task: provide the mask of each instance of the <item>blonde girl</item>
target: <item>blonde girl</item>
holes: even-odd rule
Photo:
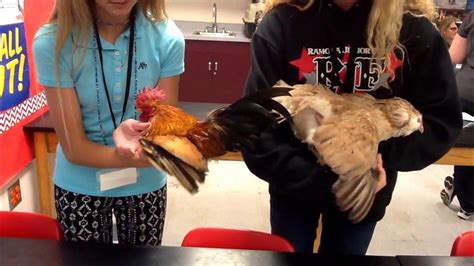
[[[295,138],[289,126],[283,123],[275,129],[269,129],[264,133],[255,150],[244,152],[244,158],[251,172],[269,183],[270,201],[270,216],[272,233],[285,237],[293,244],[297,252],[312,252],[319,218],[322,217],[323,225],[319,253],[334,255],[348,254],[361,255],[366,253],[377,223],[384,215],[393,193],[398,171],[408,171],[422,169],[442,156],[454,142],[460,131],[462,123],[458,98],[448,52],[443,39],[428,18],[426,0],[292,0],[288,1],[275,0],[267,2],[269,9],[259,26],[252,40],[252,65],[246,88],[246,94],[272,86],[280,79],[291,85],[299,83],[323,84],[338,93],[350,93],[369,94],[377,98],[401,97],[406,99],[422,112],[425,130],[424,135],[418,134],[383,142],[378,149],[384,161],[378,160],[379,184],[375,202],[367,217],[358,224],[352,224],[335,204],[331,188],[337,177],[329,168],[319,165],[316,158],[306,145]]]
[[[112,243],[112,216],[115,216],[119,243],[157,245],[161,244],[166,206],[166,176],[149,165],[137,144],[137,136],[150,125],[136,121],[134,98],[142,88],[158,86],[166,92],[168,104],[177,105],[179,76],[184,70],[184,40],[181,32],[172,21],[167,19],[163,0],[57,0],[50,21],[38,30],[33,44],[38,80],[45,88],[50,111],[59,140],[56,163],[54,172],[55,196],[57,215],[65,240],[74,241]]]

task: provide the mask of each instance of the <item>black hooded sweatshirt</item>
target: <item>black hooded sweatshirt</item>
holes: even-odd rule
[[[366,27],[372,1],[363,0],[347,11],[343,11],[329,0],[320,0],[305,12],[285,4],[277,6],[268,13],[260,24],[252,40],[252,66],[246,86],[246,95],[261,89],[272,87],[280,78],[289,84],[307,83],[327,85],[337,92],[343,91],[368,93],[377,98],[390,98],[396,96],[407,99],[423,114],[424,133],[414,133],[407,137],[395,138],[381,143],[379,148],[387,175],[387,185],[377,193],[372,209],[363,221],[375,222],[381,219],[390,200],[395,186],[398,171],[408,171],[419,170],[433,163],[449,150],[454,143],[462,128],[461,111],[453,72],[449,55],[443,39],[428,19],[405,13],[399,41],[405,48],[405,53],[393,52],[390,57],[390,68],[382,72],[376,62],[371,61],[371,54],[366,43]],[[269,129],[264,133],[255,150],[243,152],[245,162],[252,173],[268,182],[272,200],[278,200],[296,208],[309,208],[324,212],[330,211],[339,212],[330,189],[337,177],[329,168],[318,165],[315,157],[302,142],[295,138],[287,124],[282,122],[276,129]]]

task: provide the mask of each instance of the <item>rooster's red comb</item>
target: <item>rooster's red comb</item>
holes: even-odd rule
[[[162,100],[166,98],[166,93],[162,90],[157,87],[156,88],[146,87],[144,89],[139,92],[136,98],[136,105],[138,106],[143,103],[144,103],[149,100]]]

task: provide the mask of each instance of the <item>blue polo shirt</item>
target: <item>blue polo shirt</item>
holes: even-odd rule
[[[135,41],[136,51],[135,56],[136,66],[132,67],[130,94],[128,99],[124,99],[128,60],[128,47],[130,35],[129,29],[123,32],[113,45],[101,38],[103,50],[104,70],[113,111],[117,121],[121,117],[124,100],[128,100],[127,109],[124,116],[124,120],[135,117],[135,109],[134,98],[137,90],[147,87],[155,87],[160,79],[177,75],[184,73],[184,37],[174,22],[169,20],[156,23],[150,21],[139,11],[136,20]],[[104,138],[100,130],[98,115],[98,109],[101,115],[101,122],[103,126],[107,145],[114,145],[112,136],[114,129],[102,80],[99,58],[92,32],[87,45],[81,45],[75,42],[78,35],[74,31],[66,40],[59,57],[59,65],[58,82],[55,76],[54,57],[54,51],[56,39],[56,24],[49,24],[41,27],[34,38],[33,49],[36,68],[39,83],[45,86],[52,87],[69,88],[75,88],[80,105],[84,129],[88,139],[100,144],[104,144]],[[98,172],[105,170],[77,165],[72,163],[67,160],[59,144],[53,178],[56,185],[66,190],[87,195],[117,197],[135,195],[152,192],[163,187],[166,183],[166,174],[151,168],[143,168],[139,169],[138,183],[100,192],[97,176]],[[99,84],[99,105],[97,99],[96,84]],[[98,77],[98,82],[96,82],[96,68]]]

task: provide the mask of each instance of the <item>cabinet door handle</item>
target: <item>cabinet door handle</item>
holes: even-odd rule
[[[218,70],[218,62],[215,62],[215,64],[214,71],[217,72]]]
[[[211,69],[211,64],[212,64],[209,60],[208,65],[208,70],[210,73]]]

